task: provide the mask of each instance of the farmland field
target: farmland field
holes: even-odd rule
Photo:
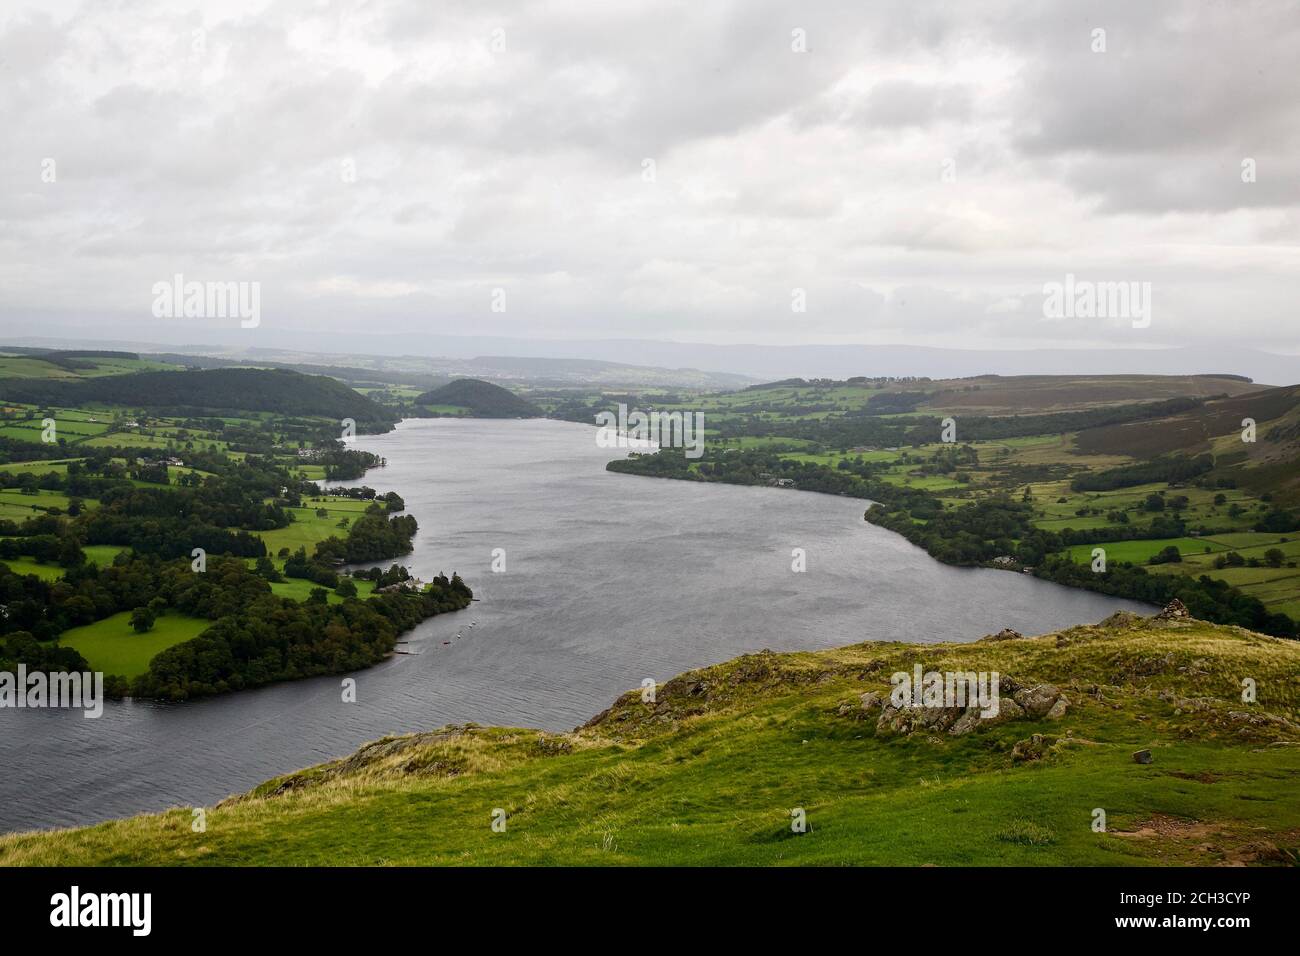
[[[61,635],[59,644],[74,648],[84,656],[92,669],[111,675],[132,677],[145,672],[152,657],[165,649],[193,638],[212,625],[211,621],[185,616],[173,610],[159,616],[151,630],[142,634],[135,631],[130,623],[131,613],[125,611],[84,626],[70,629]]]

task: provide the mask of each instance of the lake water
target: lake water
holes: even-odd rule
[[[481,600],[463,612],[434,618],[406,636],[405,653],[357,675],[357,703],[342,703],[339,677],[312,679],[187,704],[109,703],[98,721],[70,711],[0,710],[0,831],[80,824],[178,805],[207,805],[278,774],[347,754],[369,739],[461,721],[571,730],[648,676],[663,681],[687,669],[754,651],[818,649],[870,640],[967,641],[1008,626],[1030,635],[1099,620],[1118,608],[1150,612],[1149,608],[1003,571],[945,567],[898,536],[865,523],[861,500],[778,489],[695,483],[612,474],[603,465],[620,452],[595,447],[595,428],[560,421],[409,420],[387,435],[361,437],[356,445],[387,457],[387,467],[368,473],[365,484],[400,493],[421,525],[413,554],[402,561],[421,578],[458,570]],[[807,572],[791,572],[793,548],[806,551]],[[504,549],[505,573],[491,572],[493,549]]]

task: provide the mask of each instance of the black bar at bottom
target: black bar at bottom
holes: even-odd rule
[[[647,930],[657,938],[677,923],[730,936],[767,932],[784,924],[797,931],[811,919],[859,933],[873,945],[892,936],[949,945],[985,932],[989,941],[1045,931],[1055,938],[1200,936],[1226,942],[1257,929],[1281,931],[1294,913],[1298,869],[691,869],[122,869],[0,869],[0,909],[8,942],[36,935],[122,940],[127,943],[245,940],[330,943],[438,927],[439,936],[456,927],[478,932],[523,931],[551,941],[601,928],[636,939]],[[117,926],[70,925],[117,921]]]

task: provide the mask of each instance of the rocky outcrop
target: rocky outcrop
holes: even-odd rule
[[[979,640],[982,642],[996,642],[1012,640],[1019,640],[1025,637],[1019,632],[1010,628],[1004,628],[996,634],[987,635]]]
[[[1028,716],[1035,719],[1044,718],[1049,716],[1058,703],[1067,704],[1060,690],[1055,685],[1047,684],[1040,684],[1030,688],[1023,688],[1016,691],[1013,695],[1014,702],[1022,707]],[[1060,717],[1064,712],[1064,706],[1056,715]]]
[[[951,707],[895,706],[886,694],[874,691],[861,694],[857,718],[877,714],[875,733],[880,737],[907,736],[918,733],[960,736],[972,731],[1013,721],[1029,719],[1055,719],[1065,715],[1069,703],[1058,687],[1047,684],[1021,688],[1014,680],[1005,679],[1014,692],[1000,696],[997,714],[986,716],[978,704]],[[841,705],[838,712],[843,715],[853,711],[852,705]]]
[[[1192,616],[1181,600],[1174,598],[1158,613],[1154,615],[1154,619],[1163,621],[1174,620],[1190,620]]]
[[[949,729],[949,733],[953,735],[965,734],[982,726],[991,726],[1015,720],[1024,719],[1025,711],[1012,698],[1002,698],[999,703],[999,711],[996,717],[983,717],[978,707],[968,707]]]
[[[1144,622],[1145,618],[1132,612],[1120,610],[1114,613],[1100,622],[1099,627],[1109,629],[1130,629]]]
[[[1041,760],[1048,755],[1049,751],[1057,742],[1056,738],[1034,733],[1028,738],[1017,742],[1013,747],[1011,754],[1011,761],[1015,763]]]

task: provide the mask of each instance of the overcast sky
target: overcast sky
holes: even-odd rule
[[[890,342],[964,347],[1232,345],[1300,352],[1300,3],[1292,2],[763,2],[427,2],[4,2],[0,20],[0,325],[6,336],[77,334],[100,339],[294,341],[310,349],[313,335],[352,328],[369,332],[773,343]],[[261,325],[241,331],[237,320],[154,317],[152,285],[179,273],[187,280],[260,282]],[[1078,279],[1151,283],[1151,321],[1043,317],[1044,282]],[[504,311],[493,311],[493,290],[504,289]],[[807,311],[791,310],[799,288]]]

